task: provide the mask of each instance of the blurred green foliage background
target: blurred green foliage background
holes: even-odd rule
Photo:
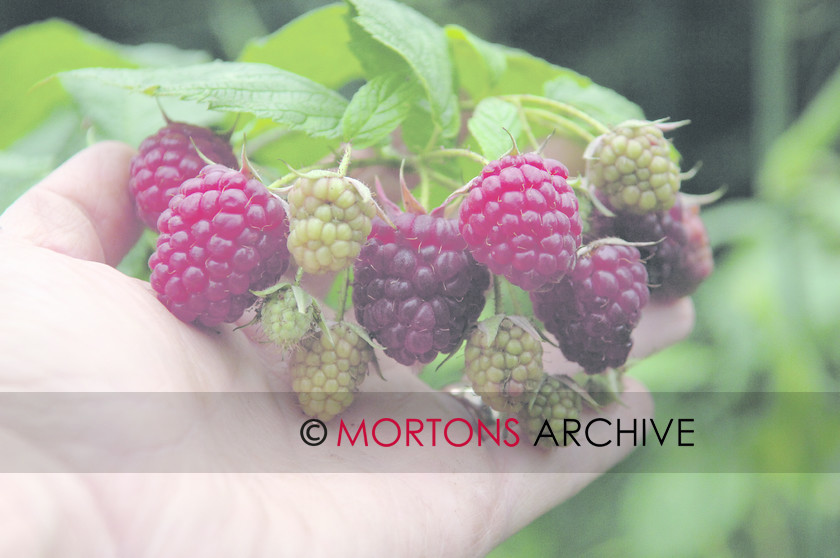
[[[640,449],[613,471],[500,546],[492,556],[836,556],[840,547],[840,347],[840,61],[840,4],[833,0],[671,1],[612,2],[608,1],[534,0],[517,3],[499,0],[416,0],[406,2],[440,23],[459,23],[485,39],[521,48],[582,73],[640,104],[650,118],[692,119],[692,125],[672,135],[688,165],[702,160],[700,176],[684,186],[687,192],[705,193],[725,185],[728,195],[703,212],[716,254],[717,270],[695,296],[698,323],[691,338],[631,368],[657,395],[657,417],[693,417],[697,428],[695,451],[662,453]],[[98,1],[52,3],[37,0],[3,4],[0,32],[49,17],[62,17],[113,41],[128,45],[157,42],[231,59],[250,38],[270,33],[301,13],[326,2],[197,0],[132,2]],[[76,122],[69,117],[20,139],[7,129],[0,153],[0,210],[19,194],[20,184],[30,184],[84,144]],[[28,89],[33,83],[16,83],[16,76],[33,74],[16,65],[16,53],[0,49],[0,110],[14,87]],[[130,65],[143,52],[127,50],[119,61],[91,51],[88,65]],[[79,53],[68,52],[40,70],[39,79],[66,67],[66,62]],[[33,93],[33,104],[54,93],[54,83]],[[171,55],[201,61],[208,55],[180,50]]]

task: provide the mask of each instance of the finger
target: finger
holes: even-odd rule
[[[635,440],[629,431],[621,435],[620,446],[612,439],[610,444],[602,447],[590,445],[582,436],[576,436],[582,445],[539,450],[535,448],[529,453],[519,451],[509,454],[515,461],[507,466],[516,473],[505,477],[508,482],[500,491],[502,495],[511,498],[511,502],[500,502],[500,507],[510,512],[495,518],[499,523],[497,532],[504,538],[514,533],[560,503],[572,497],[602,474],[608,471],[633,451],[636,445],[641,443],[642,418],[648,419],[653,416],[653,398],[644,386],[634,378],[624,377],[625,391],[621,402],[613,404],[598,411],[584,413],[580,421],[582,425],[595,418],[607,420],[614,430],[620,420],[622,429],[629,430],[633,424],[638,432]],[[607,436],[608,428],[597,429],[597,436]],[[595,442],[606,443],[609,438],[598,438]]]
[[[643,310],[641,319],[633,335],[634,345],[629,358],[641,358],[659,351],[686,338],[691,332],[694,325],[695,315],[693,303],[690,298],[686,297],[670,303],[651,303]]]
[[[142,225],[136,215],[128,187],[129,162],[135,151],[127,145],[117,142],[101,142],[81,151],[28,191],[0,216],[0,227],[3,231],[25,239],[34,244],[76,258],[116,265],[134,243],[142,230]]]

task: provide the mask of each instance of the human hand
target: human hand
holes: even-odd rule
[[[0,390],[6,392],[102,392],[120,403],[123,392],[158,392],[178,407],[157,422],[143,409],[84,406],[87,397],[57,399],[31,394],[24,405],[6,405],[0,416],[0,431],[6,452],[0,470],[17,473],[2,477],[0,556],[184,556],[341,555],[453,556],[482,555],[544,512],[573,495],[624,457],[632,447],[583,447],[544,451],[529,447],[383,448],[374,454],[353,447],[339,453],[302,445],[298,432],[303,421],[277,353],[230,325],[215,333],[179,322],[159,303],[149,285],[113,269],[142,231],[127,190],[128,162],[134,151],[122,144],[107,141],[84,150],[27,193],[0,217],[0,304],[5,318],[0,325]],[[369,417],[469,416],[467,408],[449,395],[432,393],[409,369],[382,358],[384,381],[372,374],[361,387],[365,393],[391,392],[362,398],[345,415],[347,422]],[[636,332],[633,356],[642,357],[685,337],[693,324],[692,305],[687,299],[671,305],[648,307]],[[608,419],[652,416],[652,400],[641,385],[627,378],[625,387],[635,395],[600,411]],[[210,393],[261,392],[245,407],[222,409],[231,402]],[[561,356],[546,354],[546,364],[561,369]],[[196,458],[186,469],[182,461],[187,454]]]

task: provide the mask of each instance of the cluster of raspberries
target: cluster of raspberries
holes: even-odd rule
[[[292,370],[304,410],[312,416],[333,417],[347,406],[374,356],[369,341],[376,341],[390,357],[404,365],[432,362],[439,354],[451,354],[466,341],[467,375],[496,408],[535,420],[553,408],[574,411],[579,402],[572,390],[543,373],[541,341],[528,324],[505,318],[490,328],[476,328],[491,281],[507,281],[530,294],[534,314],[555,339],[566,357],[591,374],[624,365],[632,345],[632,333],[649,298],[671,300],[691,293],[712,270],[711,251],[697,208],[678,193],[679,171],[667,156],[668,146],[657,126],[625,125],[597,139],[588,151],[591,186],[600,203],[612,211],[610,218],[595,211],[584,221],[565,165],[535,153],[508,155],[491,162],[466,186],[457,219],[446,218],[442,209],[428,214],[414,200],[404,212],[385,199],[388,215],[378,208],[366,186],[340,173],[315,173],[300,178],[280,196],[260,183],[244,159],[239,170],[227,139],[204,128],[172,122],[143,142],[131,165],[130,187],[141,219],[160,233],[151,259],[151,284],[162,303],[180,320],[208,327],[239,321],[248,308],[255,307],[268,338],[293,351]],[[320,274],[353,268],[352,302],[357,325],[345,320],[328,326],[308,294],[280,281],[292,262],[305,273]]]

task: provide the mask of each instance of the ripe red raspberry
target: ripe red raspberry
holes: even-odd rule
[[[618,367],[624,364],[632,346],[631,335],[640,318],[641,310],[648,302],[647,272],[636,247],[605,244],[597,247],[578,259],[575,268],[567,277],[547,291],[531,294],[535,314],[557,339],[566,358],[582,365],[588,373],[597,373],[608,367]]]
[[[504,276],[512,283],[528,291],[538,290],[561,279],[573,265],[576,249],[580,246],[582,228],[576,196],[566,181],[569,172],[561,163],[532,154],[506,156],[488,164],[469,186],[469,192],[460,209],[459,228],[475,259],[484,264],[495,274]]]
[[[178,122],[170,122],[154,135],[147,138],[140,144],[138,152],[131,160],[129,186],[130,190],[136,201],[138,214],[147,226],[157,231],[157,220],[183,181],[195,177],[206,164],[199,156],[194,146],[193,142],[207,158],[217,163],[232,167],[237,166],[236,158],[226,140],[206,128]]]
[[[289,265],[289,254],[286,247],[288,226],[286,214],[279,200],[267,190],[265,186],[248,174],[219,165],[208,165],[195,177],[184,182],[159,219],[160,231],[156,249],[149,262],[152,271],[151,284],[166,307],[181,320],[208,326],[237,320],[257,299],[249,290],[265,289],[276,282]]]
[[[476,322],[485,302],[484,292],[490,285],[489,271],[474,260],[458,232],[454,221],[428,215],[401,213],[394,217],[395,230],[378,217],[374,219],[372,231],[355,264],[353,298],[356,319],[385,349],[385,353],[402,364],[428,363],[440,353],[449,353],[461,344],[468,328]]]

